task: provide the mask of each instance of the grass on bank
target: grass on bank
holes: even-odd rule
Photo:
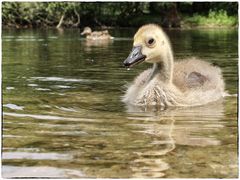
[[[186,24],[195,27],[203,26],[206,27],[232,27],[237,25],[238,24],[238,20],[237,16],[231,16],[227,15],[227,12],[223,10],[218,11],[214,11],[210,10],[208,16],[198,15],[200,14],[195,14],[191,17],[184,17],[183,20],[184,24]]]

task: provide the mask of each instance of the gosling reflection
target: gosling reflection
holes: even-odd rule
[[[149,136],[151,140],[148,145],[149,147],[142,151],[137,152],[138,157],[133,162],[131,168],[134,177],[164,177],[167,170],[171,169],[171,165],[164,159],[168,159],[169,153],[175,149],[177,145],[200,146],[209,146],[222,144],[220,140],[213,136],[204,136],[203,132],[210,131],[212,135],[216,131],[220,131],[224,126],[221,120],[224,116],[224,107],[222,101],[218,101],[204,106],[185,108],[175,108],[163,110],[154,108],[150,109],[144,109],[140,107],[127,106],[128,115],[130,120],[139,122],[130,125],[139,127],[143,130],[137,132],[142,133],[142,136]]]
[[[133,173],[132,174],[133,177],[138,177],[142,178],[147,177],[152,177],[157,178],[165,176],[165,171],[170,167],[168,163],[161,159],[163,156],[175,149],[175,143],[173,138],[172,137],[172,132],[174,124],[174,120],[172,118],[166,119],[161,119],[157,116],[150,120],[154,120],[154,123],[144,125],[141,125],[142,129],[141,133],[146,135],[150,137],[150,141],[146,150],[139,152],[137,152],[138,158],[136,158],[133,162],[131,167],[130,167]]]

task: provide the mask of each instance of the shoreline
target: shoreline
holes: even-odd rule
[[[210,25],[203,25],[195,26],[197,25],[185,24],[187,25],[183,25],[180,27],[165,27],[160,25],[163,29],[176,30],[187,30],[204,29],[238,29],[238,24],[233,26],[228,26]],[[58,28],[54,26],[41,26],[37,27],[27,26],[17,26],[2,25],[2,30],[13,29],[22,29],[20,30],[27,29],[41,29],[45,30],[50,29],[63,30],[72,29],[81,30],[85,27],[64,27]],[[141,27],[143,25],[138,25],[140,26],[131,26],[127,27],[117,26],[103,26],[105,27],[97,26],[91,26],[89,27],[94,27],[92,28],[97,30],[108,29],[108,30],[115,29],[132,29]]]

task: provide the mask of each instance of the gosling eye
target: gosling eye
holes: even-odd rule
[[[149,38],[149,40],[148,38],[146,42],[148,46],[153,46],[155,43],[155,39],[153,38]]]

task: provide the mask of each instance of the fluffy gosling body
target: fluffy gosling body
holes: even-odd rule
[[[162,29],[157,25],[153,24],[149,24],[141,27],[137,32],[134,37],[133,50],[124,62],[125,66],[130,67],[140,62],[152,63],[153,67],[142,72],[129,87],[122,100],[126,103],[142,106],[155,105],[164,107],[171,106],[196,106],[206,104],[213,101],[216,101],[224,96],[224,83],[221,71],[221,69],[207,62],[192,58],[174,62],[173,53],[169,39]]]

